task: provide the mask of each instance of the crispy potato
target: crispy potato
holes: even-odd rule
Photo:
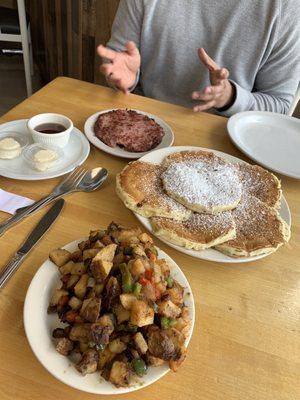
[[[134,342],[136,346],[136,347],[140,354],[146,354],[148,350],[148,346],[146,341],[143,336],[141,332],[137,332],[134,336]]]
[[[81,299],[83,299],[86,292],[88,280],[89,279],[89,275],[87,274],[83,274],[80,279],[77,283],[74,288],[74,292],[77,297]]]
[[[151,366],[155,367],[160,366],[164,364],[164,360],[157,357],[152,356],[150,353],[147,353],[146,357],[147,363]]]
[[[138,325],[136,326],[140,327],[148,325],[153,324],[154,320],[154,309],[144,302],[144,301],[137,300],[132,304],[131,309],[131,313],[130,322],[134,325]]]
[[[173,287],[166,290],[166,294],[167,292],[169,296],[171,301],[176,305],[178,306],[183,304],[183,300],[184,290],[175,280],[173,286]]]
[[[83,323],[79,324],[75,324],[71,329],[69,334],[69,338],[73,341],[81,341],[86,342],[89,340],[90,336],[91,324],[89,323]]]
[[[131,265],[130,271],[133,276],[133,277],[138,278],[141,274],[145,273],[145,267],[143,262],[142,259],[138,259],[140,258],[136,259],[135,259]]]
[[[138,228],[124,229],[120,230],[116,230],[111,233],[112,238],[113,237],[123,244],[123,242],[128,243],[132,237],[136,237],[140,235],[142,233],[140,228],[136,227]]]
[[[61,248],[53,250],[52,250],[49,255],[50,260],[54,263],[59,267],[60,267],[69,261],[71,257],[71,253],[68,251],[64,249],[59,249]]]
[[[108,346],[104,349],[104,350],[99,352],[98,369],[102,370],[105,366],[107,364],[111,362],[116,355],[116,354],[111,352]]]
[[[158,305],[158,312],[159,314],[168,318],[172,318],[173,319],[177,317],[181,314],[181,308],[177,307],[171,300],[164,300],[166,301],[159,302]]]
[[[82,301],[76,297],[74,295],[69,301],[69,303],[68,303],[71,308],[76,311],[80,309],[82,305]]]
[[[53,294],[50,300],[50,306],[56,306],[59,302],[59,301],[63,296],[67,296],[68,295],[68,291],[61,289],[56,289]]]
[[[90,248],[92,249],[87,249],[83,251],[83,260],[94,258],[99,251],[101,249],[94,248]]]
[[[70,260],[59,268],[61,274],[63,275],[73,273],[71,272],[74,265],[74,262]]]
[[[161,271],[163,275],[164,276],[166,277],[170,275],[170,267],[166,260],[164,259],[159,259],[155,262],[161,267]]]
[[[82,358],[80,362],[76,365],[76,369],[84,375],[96,372],[98,363],[98,354],[96,350],[95,350],[90,349],[85,352],[84,353]]]
[[[79,281],[80,277],[79,275],[71,275],[69,279],[68,278],[67,286],[66,284],[67,289],[73,289],[77,282]]]
[[[132,305],[136,300],[137,299],[135,295],[129,293],[127,294],[121,294],[120,297],[120,301],[123,307],[127,310],[131,310],[132,306]]]
[[[106,248],[100,249],[100,250],[92,260],[91,267],[91,271],[96,280],[101,282],[103,280],[107,277],[113,265],[113,260],[117,246],[116,244],[111,244],[104,247]]]
[[[170,369],[175,372],[177,372],[178,369],[185,359],[186,358],[186,354],[187,352],[185,347],[182,347],[181,350],[181,354],[179,359],[175,360],[170,360],[169,363]]]
[[[71,271],[72,274],[81,275],[85,274],[87,270],[87,266],[82,262],[77,262],[79,263],[74,263],[74,264]]]
[[[83,252],[86,249],[90,248],[90,241],[88,240],[84,241],[83,241],[78,244],[78,248]]]
[[[93,245],[92,249],[93,248],[94,249],[100,249],[104,248],[104,244],[99,240],[97,240]]]
[[[118,324],[123,323],[121,322],[128,321],[130,318],[130,311],[125,309],[122,305],[123,304],[117,304],[114,308],[114,314],[116,315]]]
[[[119,354],[123,352],[126,349],[127,345],[119,338],[116,339],[111,341],[108,346],[110,351],[115,354]]]
[[[114,384],[118,387],[124,387],[128,386],[129,382],[130,374],[129,366],[127,363],[119,361],[115,361],[112,366],[109,377],[109,381]]]
[[[138,238],[141,242],[145,244],[146,243],[151,243],[152,245],[153,241],[153,238],[152,240],[151,236],[144,232],[145,233],[141,233],[138,237]]]
[[[71,254],[71,260],[75,262],[75,263],[77,262],[81,262],[82,260],[82,254],[81,250],[78,250],[72,253]]]

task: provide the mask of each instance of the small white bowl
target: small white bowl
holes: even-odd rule
[[[28,130],[31,134],[34,142],[49,145],[54,145],[62,148],[66,146],[69,140],[70,134],[73,128],[73,122],[69,118],[65,116],[60,114],[50,113],[42,113],[34,116],[27,121],[27,126]],[[51,124],[51,123],[63,125],[65,128],[65,130],[61,132],[52,134],[40,132],[36,130],[37,127],[44,124]]]
[[[22,155],[25,161],[30,165],[32,169],[37,170],[41,172],[45,172],[39,168],[38,167],[37,163],[34,159],[35,154],[39,151],[42,150],[51,150],[56,152],[57,154],[57,158],[50,163],[53,164],[44,170],[46,170],[50,169],[62,160],[64,156],[64,153],[62,149],[57,146],[43,144],[41,143],[35,143],[26,147],[23,152]]]
[[[0,160],[11,160],[16,158],[19,157],[24,149],[28,144],[29,143],[28,136],[23,134],[19,132],[7,131],[4,132],[0,132],[0,141],[4,139],[9,138],[13,139],[19,143],[20,147],[19,149],[15,150],[11,150],[11,156],[0,154]],[[2,153],[3,153],[3,149],[2,152],[0,150],[0,153]]]

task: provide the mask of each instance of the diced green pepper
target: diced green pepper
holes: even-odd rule
[[[170,276],[166,278],[167,286],[168,288],[172,288],[174,283],[174,281],[172,277]]]
[[[142,286],[139,282],[136,282],[133,286],[133,294],[138,297],[139,296],[141,292]]]
[[[161,328],[164,329],[168,329],[169,327],[169,319],[166,317],[161,317],[160,321],[161,325]]]
[[[142,376],[146,374],[147,370],[147,367],[143,359],[139,358],[136,358],[132,360],[131,364],[134,371],[138,376]]]
[[[122,276],[122,289],[123,293],[131,293],[133,288],[133,280],[130,272],[128,267],[125,263],[121,263],[119,266]]]
[[[169,327],[172,327],[176,325],[177,324],[177,320],[175,319],[169,319]]]

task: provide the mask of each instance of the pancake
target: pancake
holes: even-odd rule
[[[126,206],[133,211],[145,217],[158,216],[172,218],[179,221],[185,220],[189,218],[192,212],[165,194],[162,185],[160,177],[162,170],[159,165],[152,164],[139,161],[135,161],[127,165],[117,177],[116,186],[117,193]]]
[[[176,152],[171,154],[164,158],[164,159],[161,165],[162,165],[163,169],[165,169],[171,165],[169,164],[185,161],[191,161],[195,160],[200,161],[201,159],[204,163],[209,164],[217,163],[221,165],[222,164],[226,164],[226,161],[214,154],[213,152],[207,151],[197,150],[199,151],[186,151]]]
[[[190,249],[201,250],[217,245],[235,237],[235,225],[230,212],[225,212],[215,215],[193,213],[191,217],[187,221],[181,222],[167,218],[155,217],[149,218],[153,229],[157,235],[173,243]]]
[[[232,257],[250,257],[273,252],[277,250],[283,243],[288,241],[290,237],[290,230],[287,224],[282,219],[274,208],[272,208],[255,197],[250,195],[243,195],[239,205],[231,213],[236,226],[236,238],[222,244],[217,245],[216,249]]]
[[[281,186],[280,182],[276,176],[263,168],[257,165],[243,164],[239,164],[239,173],[240,179],[242,183],[243,189],[243,193],[249,195],[253,195],[264,203],[271,207],[279,208],[280,204],[281,192]]]
[[[202,157],[196,157],[192,159],[186,159],[182,161],[170,162],[161,176],[164,188],[168,195],[193,211],[202,213],[215,214],[224,211],[230,210],[235,208],[240,200],[242,192],[242,187],[236,166],[225,162],[218,157],[209,157],[209,160]]]

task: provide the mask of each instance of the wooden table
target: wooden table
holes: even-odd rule
[[[173,399],[230,400],[295,400],[300,398],[300,211],[299,203],[300,182],[282,177],[283,190],[291,209],[293,220],[292,238],[290,244],[269,257],[249,264],[218,264],[191,258],[172,249],[157,240],[157,244],[177,262],[186,275],[192,287],[196,304],[196,321],[187,359],[177,374],[170,373],[153,385],[129,395],[122,395],[123,399],[141,400]],[[36,359],[29,346],[24,333],[22,313],[24,300],[28,286],[33,276],[51,249],[62,245],[86,235],[92,229],[105,226],[113,220],[130,225],[139,224],[132,213],[126,209],[115,194],[115,174],[125,166],[126,161],[107,155],[92,146],[90,155],[85,165],[89,167],[104,166],[111,172],[109,179],[102,189],[91,194],[76,193],[66,198],[66,206],[58,221],[30,255],[0,294],[0,400],[93,399],[97,397],[70,388],[52,377]],[[67,78],[58,78],[2,117],[0,122],[30,117],[40,112],[60,112],[71,118],[76,126],[82,130],[85,119],[96,111],[117,107],[130,107],[150,112],[164,119],[175,131],[175,145],[191,145],[217,149],[242,158],[242,154],[231,144],[226,132],[226,119],[208,114],[194,114],[187,109],[133,95],[125,96],[109,89]],[[0,238],[1,266],[6,263],[44,212],[42,211],[12,229]],[[25,182],[0,178],[0,187],[7,190],[36,199],[50,191],[60,179],[36,182]],[[1,219],[5,218],[5,214],[0,214]]]

